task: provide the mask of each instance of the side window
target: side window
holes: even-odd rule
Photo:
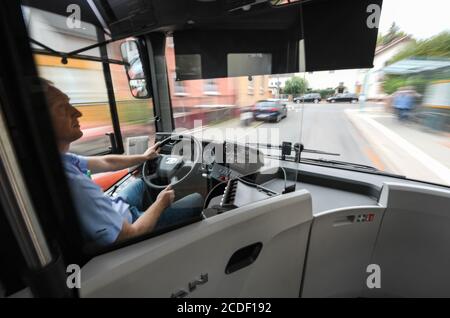
[[[59,89],[69,96],[71,104],[81,112],[82,116],[79,120],[83,135],[80,139],[72,143],[70,151],[82,155],[93,155],[109,151],[110,143],[107,133],[113,132],[113,128],[109,104],[101,62],[84,61],[73,59],[69,59],[66,65],[61,64],[61,58],[37,54],[35,58],[39,74],[43,78],[50,81]],[[111,74],[116,104],[124,146],[128,137],[143,136],[148,136],[151,143],[155,132],[153,105],[152,99],[136,99],[131,94],[126,74],[123,65],[110,64]]]
[[[35,53],[34,57],[38,68],[39,76],[51,82],[70,98],[70,103],[81,112],[82,116],[79,120],[83,136],[71,144],[70,151],[82,155],[93,155],[108,152],[111,146],[109,138],[106,134],[113,132],[113,126],[107,89],[103,67],[103,63],[95,60],[67,59],[67,63],[63,64],[60,57],[49,55],[48,47],[58,52],[68,52],[95,44],[103,40],[98,38],[98,31],[93,25],[83,22],[83,28],[68,29],[65,16],[60,15],[30,7],[23,7],[24,15],[30,36],[35,41],[31,44]],[[153,114],[153,106],[152,99],[135,99],[131,94],[124,66],[119,64],[109,63],[114,93],[124,146],[126,146],[126,138],[145,135],[150,137],[154,135]],[[108,58],[114,60],[121,61],[120,47],[121,41],[117,41],[107,45]],[[82,55],[100,59],[100,48],[95,48],[82,52]]]
[[[81,128],[83,132],[83,136],[71,145],[70,151],[78,154],[87,155],[91,155],[108,151],[110,146],[109,138],[105,134],[113,131],[112,122],[109,107],[107,92],[103,75],[102,64],[98,62],[70,59],[66,65],[61,63],[61,58],[40,54],[35,54],[35,59],[38,69],[39,75],[43,78],[50,81],[70,98],[70,103],[82,113],[82,117],[79,119]]]
[[[24,18],[28,29],[29,35],[33,40],[31,46],[35,52],[34,56],[40,77],[52,82],[59,89],[69,97],[71,103],[84,115],[78,120],[84,136],[72,144],[70,151],[84,155],[91,155],[108,151],[110,146],[109,138],[105,134],[113,131],[109,107],[107,91],[104,78],[102,63],[90,60],[68,59],[64,65],[61,58],[51,54],[47,48],[60,52],[68,52],[98,43],[96,28],[88,23],[83,23],[83,28],[75,29],[67,29],[65,16],[60,15],[31,7],[23,7]],[[98,48],[83,51],[83,55],[97,58],[101,55]]]

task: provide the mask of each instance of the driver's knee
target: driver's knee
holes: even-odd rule
[[[172,204],[169,209],[172,210],[178,210],[179,215],[183,215],[183,217],[194,217],[199,216],[203,209],[203,196],[198,193],[192,193],[173,203]]]
[[[192,193],[175,202],[171,205],[171,208],[177,209],[183,209],[189,211],[189,213],[186,213],[191,217],[197,216],[202,212],[203,208],[203,200],[204,202],[203,196],[198,193]]]
[[[187,196],[186,195],[187,201],[188,199],[190,203],[192,208],[199,214],[200,214],[203,208],[204,200],[202,195],[198,193],[194,193]]]
[[[200,215],[203,209],[203,197],[197,193],[193,193],[173,203],[170,207],[165,210],[158,220],[155,226],[154,230],[158,230],[165,227],[178,224],[189,221],[197,219]]]

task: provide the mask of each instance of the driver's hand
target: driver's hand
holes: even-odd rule
[[[174,191],[171,187],[171,185],[168,185],[167,187],[158,194],[156,201],[159,202],[166,208],[170,206],[174,200],[175,196],[175,192]]]
[[[144,153],[143,155],[146,161],[147,160],[151,160],[157,157],[159,154],[161,148],[160,147],[160,143],[158,142],[152,146],[147,149]]]

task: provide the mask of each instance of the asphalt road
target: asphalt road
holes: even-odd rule
[[[300,140],[306,148],[341,154],[339,156],[317,155],[305,154],[305,157],[321,157],[325,158],[368,165],[375,165],[377,160],[369,145],[360,135],[358,131],[349,120],[344,110],[350,108],[358,109],[359,105],[345,104],[306,104],[302,105],[296,105],[289,111],[288,116],[285,121],[279,123],[281,135],[281,139],[294,137],[296,140]]]
[[[382,165],[369,144],[360,135],[358,131],[353,125],[346,115],[345,110],[350,108],[355,109],[359,108],[359,104],[325,104],[305,104],[304,105],[292,104],[288,104],[288,116],[277,123],[253,123],[251,128],[239,128],[239,122],[236,120],[234,126],[237,128],[233,136],[230,123],[226,123],[206,129],[203,133],[204,137],[209,137],[217,135],[217,128],[223,131],[229,128],[225,134],[228,139],[233,139],[242,143],[253,141],[255,132],[257,133],[258,142],[263,143],[280,144],[284,141],[288,141],[294,143],[301,141],[306,148],[341,154],[336,156],[309,154],[305,154],[304,157],[316,158],[322,158],[332,160],[337,160],[373,166],[380,168]]]
[[[345,110],[350,108],[357,109],[359,105],[347,104],[293,104],[288,104],[288,116],[277,123],[253,122],[250,127],[241,127],[239,119],[226,121],[217,125],[209,127],[194,135],[202,138],[215,139],[226,139],[241,142],[254,142],[280,144],[284,141],[289,141],[293,143],[302,142],[306,148],[335,153],[339,152],[340,156],[336,156],[305,154],[304,157],[332,159],[374,166],[383,168],[369,144],[360,136],[358,131],[348,119]],[[107,150],[109,146],[109,139],[105,136],[98,138],[73,145],[71,151],[88,155],[96,153],[98,149]],[[139,131],[130,131],[127,135],[139,135]],[[141,129],[143,135],[147,135],[151,131],[146,131]]]

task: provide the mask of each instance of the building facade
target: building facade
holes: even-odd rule
[[[369,69],[359,69],[337,70],[302,73],[297,75],[303,77],[307,80],[310,89],[314,90],[329,89],[334,89],[338,94],[338,88],[344,86],[344,92],[366,95],[366,98],[374,100],[381,99],[385,97],[382,87],[383,81],[383,74],[382,69],[386,66],[387,62],[391,59],[413,41],[410,36],[404,36],[384,46],[377,47],[374,58],[373,68]],[[283,83],[288,79],[287,77]]]

